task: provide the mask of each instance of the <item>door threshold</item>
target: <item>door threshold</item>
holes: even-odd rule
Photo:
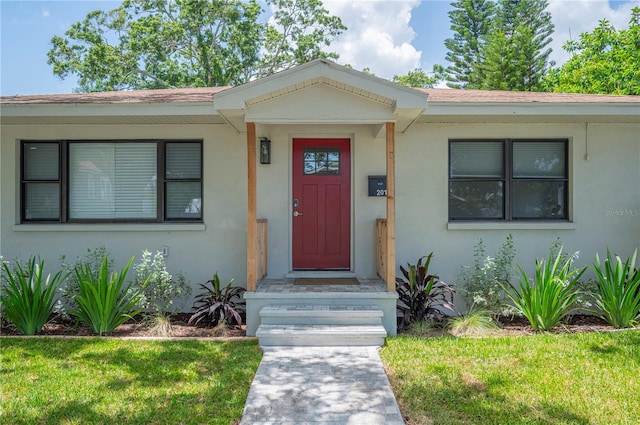
[[[346,270],[295,270],[285,274],[285,278],[289,279],[310,278],[356,278],[356,274],[354,272]]]

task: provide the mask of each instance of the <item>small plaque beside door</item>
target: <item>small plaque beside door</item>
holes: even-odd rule
[[[382,175],[380,176],[368,176],[368,196],[381,197],[387,196],[387,180],[386,176]]]

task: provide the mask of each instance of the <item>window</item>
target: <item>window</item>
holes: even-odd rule
[[[23,141],[22,146],[22,222],[131,222],[202,221],[202,141]]]
[[[321,147],[305,147],[303,156],[304,160],[303,169],[305,175],[340,175],[340,152],[339,148]]]
[[[451,140],[449,144],[449,217],[450,221],[461,220],[567,220],[567,192],[568,188],[567,157],[567,140]]]

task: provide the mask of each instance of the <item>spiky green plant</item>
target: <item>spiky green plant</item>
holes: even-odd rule
[[[536,259],[535,281],[531,282],[523,268],[517,264],[521,277],[519,281],[520,286],[519,290],[510,282],[502,286],[507,296],[518,310],[526,317],[534,331],[552,329],[575,310],[579,294],[575,287],[579,279],[587,268],[572,269],[577,253],[567,257],[563,263],[562,248],[560,248],[554,258],[552,249],[547,260],[543,259]]]
[[[2,284],[0,299],[4,316],[16,326],[20,332],[26,335],[32,335],[42,330],[53,311],[55,294],[57,290],[66,277],[61,270],[51,278],[51,274],[44,277],[44,261],[37,262],[35,257],[31,257],[27,262],[26,269],[16,261],[12,271],[6,263],[2,262]]]
[[[603,267],[597,253],[592,268],[597,278],[597,290],[594,294],[595,303],[599,310],[593,312],[616,328],[626,328],[635,326],[640,321],[640,273],[635,267],[637,252],[637,247],[632,255],[623,263],[619,256],[613,257],[608,248]]]
[[[498,327],[493,318],[493,311],[477,309],[472,307],[466,315],[458,316],[452,319],[449,323],[449,329],[452,335],[459,337],[466,336],[481,336],[493,333]]]
[[[136,308],[141,299],[140,290],[131,290],[131,284],[124,286],[126,275],[133,262],[133,256],[120,272],[109,273],[108,259],[105,255],[97,275],[87,264],[81,264],[76,267],[75,272],[79,288],[79,294],[74,297],[78,309],[69,312],[88,325],[99,335],[110,332],[128,320],[139,314],[142,310]]]

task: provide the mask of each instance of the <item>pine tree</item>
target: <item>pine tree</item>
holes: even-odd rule
[[[494,14],[494,4],[488,0],[459,0],[450,4],[454,9],[449,12],[451,23],[451,28],[454,32],[454,37],[444,41],[448,51],[445,59],[452,63],[447,69],[448,85],[453,88],[479,88],[484,80],[483,73],[479,66],[483,61],[483,47],[491,28],[491,19]]]
[[[551,50],[548,46],[552,40],[551,35],[554,29],[550,13],[546,11],[548,0],[501,0],[497,13],[493,28],[484,47],[484,61],[481,66],[485,79],[480,87],[486,89],[499,89],[519,91],[531,91],[540,90],[542,86],[542,81],[550,64],[548,60]]]
[[[460,88],[472,88],[526,91],[540,90],[549,64],[548,60],[551,50],[548,46],[554,29],[550,13],[546,11],[548,0],[500,0],[494,3],[488,0],[458,0],[450,4],[455,8],[449,14],[454,37],[444,41],[448,50],[446,58],[451,64],[447,69],[447,79],[449,87]]]

